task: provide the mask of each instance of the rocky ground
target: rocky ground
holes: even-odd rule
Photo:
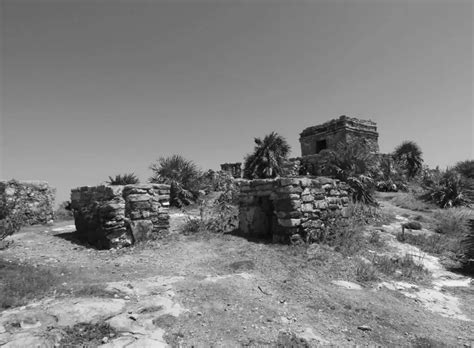
[[[3,259],[11,262],[47,267],[60,277],[61,281],[50,296],[32,301],[26,306],[8,309],[0,313],[0,347],[75,346],[70,332],[106,327],[94,335],[97,340],[89,342],[91,346],[112,347],[152,347],[171,346],[196,347],[287,346],[304,341],[316,345],[354,346],[359,345],[406,346],[474,346],[474,287],[472,279],[445,270],[435,257],[421,253],[417,248],[397,242],[395,236],[404,220],[400,214],[393,223],[378,228],[388,248],[384,252],[414,254],[432,273],[430,280],[422,283],[386,279],[368,283],[357,283],[354,268],[345,265],[348,261],[335,253],[327,254],[320,246],[288,246],[249,241],[238,236],[209,234],[183,235],[177,231],[185,218],[181,213],[171,214],[171,237],[123,250],[107,251],[97,250],[78,243],[73,237],[73,222],[66,222],[47,227],[28,228],[13,236],[10,247],[0,252]]]

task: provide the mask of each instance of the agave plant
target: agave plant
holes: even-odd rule
[[[258,138],[254,139],[256,145],[253,153],[248,155],[245,160],[244,167],[244,178],[250,179],[263,178],[272,178],[281,175],[283,171],[285,162],[290,152],[290,146],[284,137],[275,132],[271,132],[262,139]]]
[[[134,173],[130,173],[128,174],[119,174],[114,177],[109,176],[109,180],[107,182],[108,184],[113,185],[119,185],[138,184],[139,182],[138,176],[137,178]]]
[[[403,143],[397,146],[393,154],[393,158],[405,169],[408,178],[413,178],[421,172],[423,163],[422,152],[419,146],[415,142],[411,141],[404,141]]]
[[[173,155],[168,157],[160,157],[157,162],[152,164],[150,167],[153,173],[150,182],[155,183],[164,183],[170,185],[170,203],[176,206],[180,207],[191,204],[197,197],[197,192],[199,188],[199,183],[201,175],[200,171],[194,162],[186,159],[180,155]]]

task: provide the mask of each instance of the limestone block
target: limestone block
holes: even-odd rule
[[[313,203],[305,203],[301,205],[301,211],[304,212],[313,212],[314,210],[314,208]]]
[[[312,202],[315,200],[314,196],[310,195],[304,195],[306,196],[302,196],[301,201],[305,203]]]
[[[153,231],[153,225],[152,221],[148,220],[135,220],[137,221],[132,221],[129,223],[129,227],[135,242],[143,241],[149,239],[150,239],[152,231]]]
[[[299,186],[283,186],[285,187],[281,187],[276,191],[279,193],[290,193],[288,194],[296,193],[300,193],[304,190]]]
[[[316,201],[314,204],[314,206],[315,208],[320,210],[324,210],[328,208],[328,203],[324,200],[319,200],[321,201]]]
[[[280,181],[280,186],[283,187],[290,185],[294,186],[298,185],[299,187],[300,183],[300,179],[298,178],[281,178]]]
[[[138,202],[149,201],[152,197],[148,194],[131,194],[125,197],[128,202]]]

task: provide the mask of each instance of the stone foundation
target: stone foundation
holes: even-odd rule
[[[21,181],[12,180],[0,182],[0,196],[2,200],[15,206],[20,212],[24,225],[28,225],[52,223],[54,218],[55,189],[51,188],[47,182],[41,181]]]
[[[242,234],[249,237],[266,238],[270,239],[274,242],[285,243],[292,241],[302,240],[308,242],[316,240],[318,235],[333,221],[347,217],[347,208],[349,201],[347,185],[336,180],[323,177],[313,178],[293,178],[259,179],[241,183],[239,201],[239,227]]]
[[[79,237],[100,248],[114,248],[128,246],[140,241],[152,239],[168,231],[169,227],[169,202],[170,186],[162,184],[139,184],[135,185],[106,185],[91,187],[87,186],[71,190],[71,207],[73,211],[77,233]]]

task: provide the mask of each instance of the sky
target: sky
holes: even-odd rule
[[[474,157],[473,84],[473,1],[401,0],[251,1],[67,0],[0,0],[0,179],[44,180],[57,189],[57,203],[68,199],[71,188],[102,183],[115,174],[134,172],[143,182],[151,176],[149,165],[163,155],[181,154],[205,169],[219,169],[220,163],[241,161],[254,147],[253,139],[275,131],[284,136],[292,147],[292,156],[300,156],[299,133],[305,128],[343,115],[376,121],[381,152],[389,153],[404,140],[413,140],[421,147],[426,165],[443,167]]]

